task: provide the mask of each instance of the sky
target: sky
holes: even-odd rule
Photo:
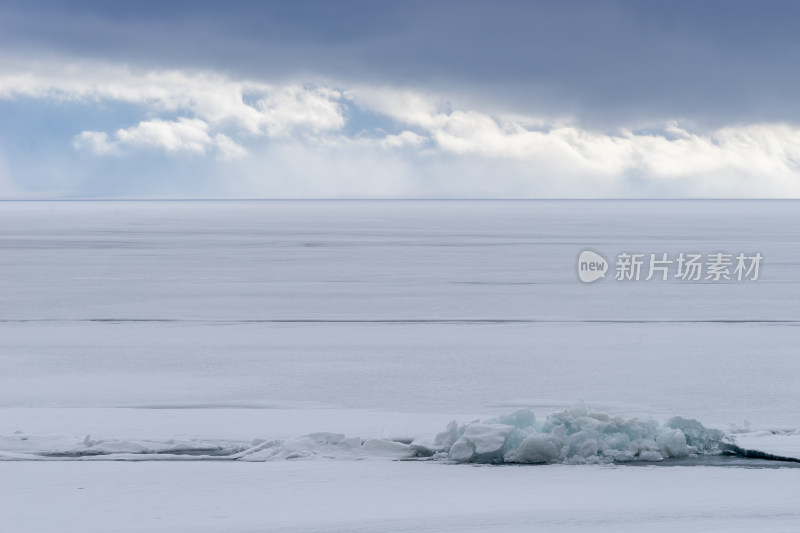
[[[377,1],[63,2],[0,0],[0,198],[800,198],[800,39],[796,30],[800,4],[792,1],[641,1],[479,2],[473,1],[381,2]]]

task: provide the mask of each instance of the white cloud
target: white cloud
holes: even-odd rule
[[[90,151],[98,155],[105,155],[114,152],[116,146],[116,142],[109,142],[108,136],[105,132],[85,131],[73,137],[73,146],[77,149]]]
[[[727,195],[731,187],[738,187],[733,193],[741,193],[744,185],[747,195],[800,195],[800,127],[786,124],[759,124],[739,125],[703,132],[679,128],[675,123],[665,124],[659,132],[637,133],[623,130],[607,132],[587,130],[576,125],[574,120],[547,121],[537,117],[521,116],[495,116],[476,110],[449,109],[454,105],[442,99],[406,91],[361,87],[345,93],[360,104],[391,117],[405,126],[414,128],[431,143],[418,142],[417,147],[432,144],[441,151],[462,156],[479,156],[496,160],[515,160],[528,163],[546,173],[565,176],[585,176],[587,186],[595,185],[600,178],[613,185],[630,176],[672,186],[677,182],[687,194]],[[392,136],[387,136],[382,146],[407,146]]]
[[[432,123],[433,119],[444,108],[448,107],[448,103],[442,99],[407,90],[400,90],[383,87],[367,87],[361,86],[345,92],[346,97],[364,108],[380,114],[385,115],[404,123],[428,128]]]
[[[224,160],[236,159],[246,155],[247,151],[226,135],[219,133],[212,137],[209,133],[209,124],[199,119],[182,117],[175,121],[167,121],[159,119],[144,121],[130,128],[117,130],[111,139],[105,132],[85,131],[75,136],[72,143],[77,149],[88,150],[98,155],[119,154],[126,149],[147,148],[159,149],[168,153],[183,152],[193,154],[205,154],[210,147],[217,147],[218,158]]]
[[[414,132],[406,130],[398,134],[394,135],[387,135],[379,141],[381,146],[388,148],[405,148],[403,147],[419,148],[425,144],[427,140],[427,138]]]
[[[122,102],[140,105],[147,117],[136,125],[111,132],[84,131],[73,138],[74,148],[105,156],[130,154],[138,150],[159,150],[167,153],[208,154],[226,162],[250,156],[257,165],[241,167],[265,180],[275,180],[256,169],[283,167],[286,176],[304,183],[298,190],[311,194],[302,172],[320,173],[319,190],[336,191],[339,182],[349,195],[361,185],[367,191],[383,190],[405,195],[482,196],[624,196],[664,190],[675,196],[800,196],[800,128],[790,124],[743,124],[705,131],[671,123],[644,132],[625,130],[596,131],[584,128],[575,120],[552,121],[530,116],[496,115],[480,109],[464,109],[436,95],[377,87],[357,87],[343,91],[325,85],[275,84],[233,79],[213,73],[173,71],[134,71],[128,68],[84,64],[0,66],[0,99],[27,98],[81,102],[89,106],[101,102]],[[346,128],[349,107],[394,125],[389,131]],[[272,183],[277,190],[292,185]],[[383,167],[393,166],[390,175]]]
[[[206,148],[213,141],[208,133],[208,124],[202,120],[195,118],[187,118],[183,117],[175,121],[168,121],[157,119],[140,122],[137,126],[126,129],[121,129],[116,132],[117,144],[122,145],[161,148],[168,152],[177,152],[182,151],[200,154],[205,153]]]
[[[224,134],[219,133],[214,136],[214,142],[218,150],[218,159],[223,160],[234,160],[244,157],[249,154],[246,149],[241,146]]]
[[[274,137],[287,135],[291,129],[304,127],[315,133],[340,130],[345,123],[339,103],[341,95],[337,91],[322,87],[316,87],[304,88],[297,85],[287,85],[267,92],[256,102],[256,107],[260,112],[259,128],[268,135]]]
[[[40,64],[0,66],[0,99],[28,98],[88,103],[110,101],[142,105],[155,114],[176,113],[201,119],[212,127],[229,126],[253,135],[284,136],[307,131],[317,133],[341,128],[344,122],[340,105],[341,94],[336,90],[314,85],[284,84],[279,86],[245,80],[234,80],[218,74],[205,72],[163,71],[150,71],[138,72],[128,68],[102,64],[81,63],[64,65]]]

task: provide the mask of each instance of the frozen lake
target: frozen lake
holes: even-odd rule
[[[0,379],[0,407],[83,407],[227,405],[242,406],[310,405],[426,412],[473,412],[513,405],[567,405],[581,398],[592,404],[621,404],[699,418],[708,423],[800,426],[797,347],[800,340],[800,202],[537,201],[531,202],[377,202],[7,202],[0,204],[0,350],[4,371]],[[576,255],[587,246],[611,256],[622,250],[662,252],[760,251],[765,257],[759,281],[735,283],[638,281],[581,284],[575,274]]]
[[[357,201],[99,202],[0,202],[0,437],[6,450],[27,453],[26,446],[58,446],[87,439],[206,439],[213,442],[294,437],[323,430],[367,438],[411,439],[437,433],[453,418],[462,422],[528,408],[541,418],[582,398],[591,408],[626,417],[692,417],[711,427],[742,433],[743,440],[796,457],[800,420],[800,201]],[[758,281],[614,281],[612,272],[605,280],[583,285],[576,276],[577,255],[588,247],[613,260],[620,252],[763,254]],[[741,512],[753,523],[774,515],[778,529],[799,517],[777,494],[797,485],[799,472],[718,474],[714,468],[695,468],[678,479],[670,470],[590,467],[531,467],[556,480],[564,496],[585,470],[595,484],[623,494],[626,484],[665,482],[662,492],[719,476],[762,492],[763,503]],[[378,478],[406,468],[461,483],[485,470],[414,462],[307,462],[293,474],[289,464],[278,469],[298,495],[352,464],[357,476]],[[0,462],[0,472],[38,492],[52,476],[69,485],[85,464],[98,491],[114,491],[115,476],[136,467],[108,463]],[[530,524],[576,530],[582,524],[613,524],[606,515],[624,504],[611,502],[608,510],[575,516],[575,522],[530,521],[522,508],[505,525],[522,530]],[[681,505],[665,515],[663,526],[700,530],[722,525],[729,506],[718,499],[699,522],[680,519]],[[263,514],[246,512],[227,529],[196,528],[196,520],[166,519],[163,530],[264,530]],[[266,466],[219,471],[227,490],[259,490],[243,469],[259,477]],[[411,529],[433,516],[429,530],[446,530],[443,520],[459,513],[458,507],[428,508],[404,524]],[[18,526],[29,531],[49,529],[34,505],[13,515]],[[492,484],[519,483],[519,467],[492,469]],[[93,513],[64,510],[63,522],[77,531]],[[365,513],[360,526],[375,530],[382,514]],[[292,524],[291,506],[285,507],[275,528]],[[503,523],[482,514],[473,529]],[[400,516],[390,511],[387,527],[401,527]],[[354,524],[323,513],[344,531]],[[161,530],[155,520],[131,531]],[[386,506],[405,505],[393,492]],[[190,509],[209,494],[177,506]],[[311,518],[295,525],[315,530]],[[679,499],[699,517],[689,498]],[[450,529],[469,530],[464,520]]]

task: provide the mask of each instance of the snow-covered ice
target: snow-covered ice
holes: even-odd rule
[[[4,531],[79,531],[83,533],[224,532],[294,532],[411,531],[444,532],[504,531],[517,532],[542,531],[564,532],[795,531],[800,520],[796,489],[799,470],[785,469],[614,467],[592,465],[523,467],[463,466],[434,463],[383,461],[287,461],[262,463],[198,462],[170,462],[153,463],[89,462],[3,463],[0,502]]]
[[[0,454],[0,513],[9,531],[122,531],[319,530],[400,530],[638,530],[648,516],[653,530],[790,530],[799,522],[792,495],[800,469],[635,468],[631,465],[692,465],[746,451],[800,459],[800,357],[800,226],[798,202],[722,201],[535,202],[2,202],[0,217]],[[751,283],[579,282],[574,271],[577,252],[588,247],[602,252],[759,251],[765,258],[760,280]],[[466,466],[457,463],[546,463],[538,466]],[[135,519],[133,506],[152,510]]]

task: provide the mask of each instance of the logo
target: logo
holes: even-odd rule
[[[582,283],[591,283],[606,278],[606,274],[611,268],[613,280],[623,282],[656,280],[654,281],[707,282],[721,283],[730,282],[747,282],[759,280],[761,267],[764,257],[760,252],[738,253],[715,252],[705,254],[693,252],[676,252],[647,253],[623,251],[617,254],[613,265],[608,262],[604,256],[590,249],[586,249],[580,252],[578,259],[578,277]]]
[[[585,283],[591,283],[604,278],[608,269],[608,261],[601,255],[591,250],[583,250],[578,257],[578,276],[581,281]]]

